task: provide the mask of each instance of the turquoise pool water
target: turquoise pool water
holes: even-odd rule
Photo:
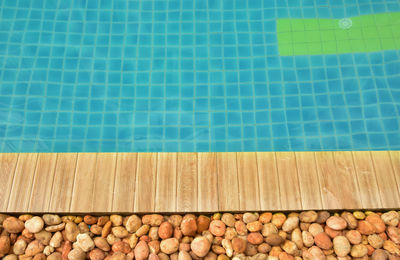
[[[351,18],[356,16],[400,11],[400,2],[396,0],[184,0],[177,1],[124,0],[1,0],[0,15],[0,152],[118,152],[252,151],[388,150],[400,149],[400,53],[398,49],[370,52],[355,52],[339,54],[284,56],[279,53],[276,22],[281,18]]]

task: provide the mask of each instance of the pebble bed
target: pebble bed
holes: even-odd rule
[[[62,216],[51,214],[36,216],[27,214],[16,216],[0,214],[0,257],[6,260],[22,259],[79,260],[89,259],[96,260],[109,259],[116,260],[145,259],[158,260],[177,259],[181,260],[192,259],[258,259],[278,260],[323,259],[371,259],[375,260],[400,259],[400,215],[398,211],[380,212],[363,211],[332,213],[325,211],[305,211],[286,214],[282,213],[255,213],[249,212],[241,214],[217,213],[210,215],[170,215],[150,214],[141,216],[135,215],[124,216],[118,215],[96,216]]]

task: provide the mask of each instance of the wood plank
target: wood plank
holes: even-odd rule
[[[239,181],[239,192],[240,210],[259,210],[260,206],[260,202],[259,197],[260,195],[259,190],[259,186],[257,166],[257,160],[256,153],[251,152],[247,153],[242,153],[237,153],[238,183]]]
[[[176,210],[179,212],[184,212],[197,211],[198,207],[198,186],[197,157],[197,153],[178,153],[177,172],[177,205]]]
[[[86,212],[90,209],[92,209],[92,204],[94,196],[94,188],[95,174],[97,155],[96,153],[78,153],[74,183],[73,190],[70,212]]]
[[[136,181],[137,159],[137,153],[118,153],[117,158],[114,189],[112,210],[115,212],[134,212],[134,205],[135,191]]]
[[[218,183],[219,187],[218,191],[219,205],[218,207],[220,211],[235,211],[240,210],[239,197],[238,191],[239,187],[238,185],[237,168],[237,164],[236,153],[227,153],[223,152],[221,153],[217,153],[217,161]]]
[[[217,168],[216,153],[198,153],[198,180],[199,186],[198,209],[200,211],[206,212],[209,211],[218,211],[218,181]]]
[[[399,187],[395,177],[389,153],[386,151],[375,151],[371,153],[372,159],[377,179],[378,186],[381,194],[382,206],[388,208],[397,208],[400,204],[400,198],[399,191],[400,187]]]
[[[59,153],[57,157],[52,188],[51,196],[48,209],[49,212],[69,212],[73,193],[73,189],[75,174],[77,159],[78,156],[77,153]]]
[[[50,201],[53,183],[56,162],[57,160],[57,153],[40,153],[38,156],[37,165],[34,176],[34,179],[29,204],[29,212],[47,212],[49,205]]]
[[[338,209],[343,207],[343,199],[341,186],[342,184],[337,177],[337,175],[335,167],[335,163],[332,152],[316,152],[315,156],[318,172],[323,208],[326,209]]]
[[[11,190],[7,211],[10,212],[24,212],[28,210],[31,191],[38,155],[37,153],[21,153],[19,156],[15,171],[14,177]]]
[[[10,193],[12,186],[15,171],[19,155],[20,154],[12,153],[0,153],[0,182],[2,187],[0,190],[0,212],[6,212],[7,210],[9,199]]]
[[[157,163],[157,179],[156,190],[155,207],[155,211],[166,212],[174,212],[176,209],[177,175],[177,153],[159,153]]]
[[[362,207],[359,188],[355,172],[355,170],[351,152],[341,151],[333,152],[335,162],[335,166],[337,175],[337,179],[341,183],[342,193],[342,204],[344,208],[349,209],[356,209]]]
[[[398,186],[400,183],[400,151],[391,151],[389,152],[391,159],[391,161],[393,169],[397,184]],[[399,191],[400,193],[400,188]]]
[[[297,171],[296,160],[295,156],[293,152],[276,152],[276,158],[277,166],[279,177],[279,185],[282,199],[281,201],[283,209],[288,210],[300,210],[302,209],[299,183]]]
[[[382,207],[379,188],[377,182],[374,168],[371,156],[369,152],[365,151],[353,151],[352,154],[355,167],[356,176],[358,180],[360,193],[360,200],[363,208],[375,208]]]
[[[97,156],[93,192],[94,194],[91,211],[94,212],[108,212],[112,210],[113,198],[114,187],[116,166],[116,153],[98,153]]]
[[[134,206],[135,212],[147,212],[154,211],[155,206],[154,208],[156,174],[157,172],[157,153],[139,153],[137,161],[136,182],[135,195],[135,199]]]
[[[315,160],[315,156],[313,152],[299,152],[295,153],[296,159],[296,164],[299,178],[299,182],[301,194],[302,204],[304,210],[317,209],[322,209],[322,200],[319,186],[320,187],[316,163]]]
[[[279,178],[276,163],[275,153],[271,152],[257,152],[257,169],[259,177],[260,187],[260,210],[264,210],[266,211],[273,210],[277,210],[281,209],[281,199],[279,187]]]

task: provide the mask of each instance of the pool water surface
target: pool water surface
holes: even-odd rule
[[[305,151],[360,150],[400,150],[400,2],[396,0],[165,0],[2,0],[0,8],[0,152],[197,152],[220,151]]]

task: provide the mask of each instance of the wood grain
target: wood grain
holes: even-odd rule
[[[381,197],[382,205],[384,207],[390,208],[394,208],[399,207],[400,203],[399,187],[395,177],[390,157],[389,153],[386,151],[376,151],[371,153],[372,159],[374,166]]]
[[[218,207],[220,211],[236,210],[240,210],[239,197],[238,191],[239,189],[237,171],[237,166],[236,153],[217,153],[217,161],[218,185],[218,196],[219,200],[218,203]]]
[[[239,192],[240,210],[256,210],[260,208],[260,198],[258,174],[257,162],[257,158],[256,153],[237,153],[238,183],[239,181]]]
[[[77,212],[86,212],[92,209],[92,204],[94,197],[94,184],[97,155],[96,153],[79,153],[77,160],[75,176],[71,205],[70,211]]]
[[[137,158],[137,153],[118,153],[117,156],[116,168],[114,189],[113,198],[112,210],[115,212],[134,212],[134,205],[136,182]]]
[[[177,153],[159,153],[157,163],[157,179],[156,190],[155,207],[155,211],[162,212],[173,212],[176,210],[177,184]]]
[[[180,153],[178,157],[177,170],[177,205],[176,210],[179,212],[184,212],[197,211],[198,207],[198,196],[197,157],[197,153]]]
[[[218,211],[218,181],[217,166],[216,153],[198,153],[198,185],[199,189],[198,204],[198,211]]]
[[[278,171],[276,165],[276,158],[275,153],[267,152],[257,152],[257,169],[259,177],[258,177],[260,185],[260,204],[261,210],[277,210],[282,209],[281,199],[279,185],[279,176]]]
[[[20,154],[18,160],[16,167],[9,199],[7,211],[10,212],[23,212],[28,211],[29,207],[30,196],[31,192],[34,174],[35,172],[38,154],[34,153],[27,153],[23,154]]]
[[[29,206],[29,212],[39,212],[48,211],[48,207],[50,202],[52,189],[55,169],[57,158],[57,153],[42,153],[38,155],[37,166],[35,171],[33,183],[32,190],[30,197]]]
[[[197,212],[275,210],[328,209],[382,209],[397,208],[400,200],[400,151],[352,152],[343,151],[339,152],[296,152],[214,153],[104,153],[0,154],[0,182],[4,185],[0,191],[0,212],[56,212],[61,213],[78,212]]]
[[[10,192],[12,188],[13,184],[13,180],[16,167],[19,155],[20,154],[6,153],[0,153],[0,182],[2,187],[0,190],[0,211],[2,212],[6,212],[7,210],[9,200]]]
[[[341,152],[333,152],[335,162],[335,166],[337,175],[337,179],[341,183],[342,195],[342,202],[343,208],[348,209],[361,208],[362,206],[360,196],[359,186],[357,180],[353,161],[351,152],[339,151]]]
[[[297,169],[295,156],[293,152],[280,152],[276,154],[277,167],[279,176],[279,185],[282,198],[281,200],[282,208],[289,210],[301,210],[302,208],[300,190]]]
[[[295,154],[296,158],[296,164],[299,178],[299,182],[302,202],[302,206],[304,210],[313,209],[317,209],[322,208],[322,200],[320,191],[319,186],[320,188],[318,172],[315,159],[315,156],[313,152],[302,152]]]
[[[359,151],[355,152],[352,152],[352,155],[355,167],[356,176],[359,184],[360,196],[361,203],[363,208],[378,208],[382,207],[381,196],[379,188],[377,182],[376,175],[371,156],[370,152],[366,151]]]
[[[91,209],[92,212],[108,212],[112,210],[114,187],[116,167],[116,153],[98,153],[97,155],[95,172],[93,192],[94,193],[93,198]]]
[[[58,153],[57,157],[52,188],[48,209],[49,212],[69,212],[73,195],[73,187],[74,183],[76,166],[78,154],[76,153]]]
[[[154,211],[155,201],[154,203],[155,195],[155,188],[157,168],[157,153],[139,153],[137,161],[136,182],[135,195],[134,212],[149,212]]]

